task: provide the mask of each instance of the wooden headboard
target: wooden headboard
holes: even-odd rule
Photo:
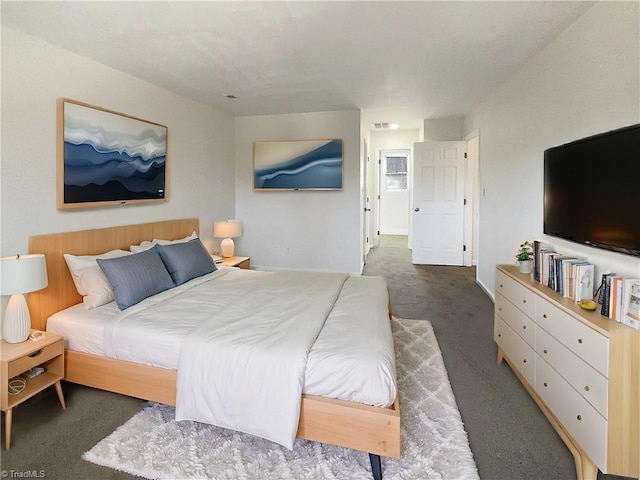
[[[48,288],[28,294],[28,303],[33,329],[45,330],[47,318],[55,313],[68,307],[82,302],[82,298],[77,292],[72,278],[63,257],[65,253],[76,255],[96,255],[115,249],[128,250],[131,245],[138,244],[145,240],[160,239],[176,239],[186,237],[194,231],[199,232],[199,219],[190,218],[149,223],[34,236],[29,237],[28,253],[41,253],[45,255],[47,267],[48,281]]]

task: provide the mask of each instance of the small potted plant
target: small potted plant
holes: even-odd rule
[[[520,273],[527,274],[531,273],[531,270],[534,253],[533,252],[533,245],[529,241],[525,241],[525,242],[521,244],[519,249],[516,255],[516,259],[519,266]]]

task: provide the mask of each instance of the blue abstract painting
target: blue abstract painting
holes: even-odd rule
[[[270,141],[254,141],[254,189],[274,189],[301,190],[305,189],[324,190],[342,189],[343,163],[343,149],[342,140],[336,139],[326,140]]]
[[[99,108],[64,100],[63,105],[64,126],[63,131],[63,206],[89,206],[148,201],[164,201],[165,193],[167,138],[167,127]]]

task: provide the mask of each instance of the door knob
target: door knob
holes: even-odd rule
[[[419,207],[415,207],[413,210],[416,212],[419,212],[420,210],[420,208]]]

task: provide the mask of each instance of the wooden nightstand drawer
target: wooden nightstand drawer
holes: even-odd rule
[[[25,372],[31,368],[40,365],[49,360],[62,354],[64,347],[63,342],[56,342],[56,343],[46,346],[30,354],[15,359],[8,364],[8,377],[12,378]]]

